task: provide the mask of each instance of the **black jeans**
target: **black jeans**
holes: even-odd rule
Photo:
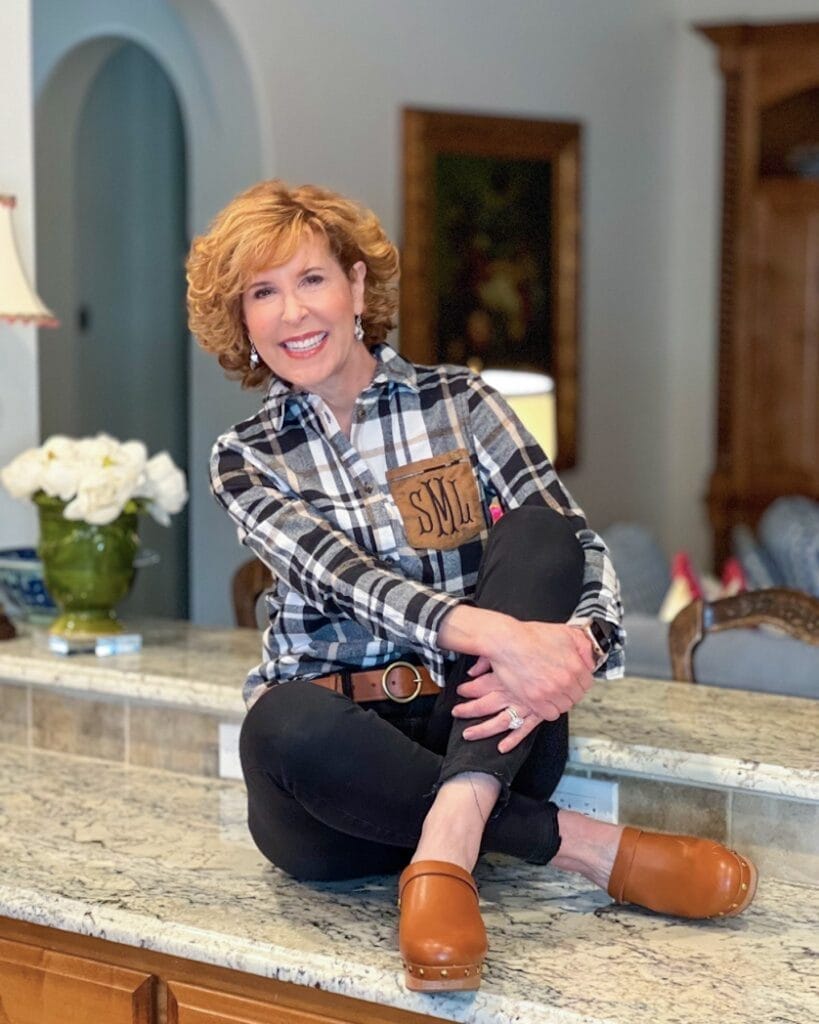
[[[568,749],[568,717],[542,723],[510,753],[498,753],[499,736],[477,741],[463,740],[462,731],[477,720],[452,719],[451,708],[462,699],[455,692],[475,658],[458,656],[440,696],[425,696],[403,706],[387,700],[363,705],[304,680],[271,687],[251,708],[242,727],[240,753],[248,793],[250,830],[257,847],[273,863],[298,879],[338,879],[398,871],[408,863],[439,784],[462,772],[487,772],[501,780],[502,792],[484,833],[483,850],[508,854],[536,863],[547,863],[560,848],[556,807],[549,799],[564,770]],[[509,512],[492,528],[483,558],[474,602],[477,606],[506,613],[521,620],[566,621],[579,604],[585,559],[574,533],[561,515],[543,506],[526,506]]]

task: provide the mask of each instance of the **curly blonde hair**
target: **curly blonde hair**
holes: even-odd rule
[[[399,255],[373,212],[339,194],[310,184],[292,188],[275,179],[258,183],[236,196],[215,218],[206,234],[194,238],[187,261],[187,299],[190,329],[204,349],[215,354],[229,378],[240,379],[243,388],[265,387],[272,374],[264,363],[252,370],[249,364],[250,348],[242,313],[242,296],[254,273],[287,263],[308,233],[324,236],[331,252],[347,275],[358,260],[366,264],[363,323],[366,343],[370,346],[382,341],[396,324],[398,301]]]

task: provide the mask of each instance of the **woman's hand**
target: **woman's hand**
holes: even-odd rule
[[[524,707],[518,699],[516,704],[511,695],[502,690],[491,672],[491,667],[487,659],[481,658],[468,673],[474,678],[461,684],[457,689],[458,694],[471,699],[455,706],[452,711],[453,717],[466,718],[493,716],[482,722],[465,728],[463,735],[466,740],[482,739],[495,735],[506,734],[497,746],[502,753],[514,749],[543,719],[530,708]],[[516,731],[510,728],[511,719],[508,710],[511,705],[523,720],[523,724]]]
[[[444,648],[477,656],[478,660],[470,674],[477,677],[458,688],[469,699],[453,708],[453,716],[467,718],[493,716],[489,721],[470,729],[468,738],[475,739],[504,732],[508,734],[498,749],[510,750],[541,721],[556,719],[580,700],[593,684],[594,657],[589,639],[581,629],[560,623],[522,622],[503,613],[461,604],[445,615],[439,630],[439,641]],[[509,731],[510,718],[504,709],[511,705],[524,720],[524,725],[516,730]]]
[[[588,639],[582,631],[571,625],[510,621],[497,650],[480,657],[469,674],[474,678],[458,687],[459,695],[471,698],[453,708],[453,716],[465,718],[492,716],[488,720],[468,729],[464,734],[467,739],[478,739],[507,732],[499,747],[502,752],[510,751],[543,720],[555,720],[581,700],[593,683],[594,659]],[[509,705],[525,720],[518,730],[510,730]]]

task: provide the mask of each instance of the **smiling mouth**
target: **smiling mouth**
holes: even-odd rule
[[[309,355],[315,351],[323,344],[327,337],[327,332],[318,332],[312,334],[286,340],[281,343],[281,347],[289,354],[297,356]]]

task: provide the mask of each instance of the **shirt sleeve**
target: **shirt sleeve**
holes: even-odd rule
[[[238,526],[239,539],[280,579],[314,607],[338,613],[366,627],[377,637],[431,656],[439,653],[438,635],[444,616],[461,602],[456,596],[439,592],[405,577],[352,541],[315,512],[302,498],[285,493],[274,475],[246,444],[222,437],[213,448],[210,468],[212,492]]]
[[[616,627],[611,652],[596,674],[606,678],[620,678],[624,672],[625,631],[622,624],[623,612],[617,577],[607,548],[601,537],[589,528],[584,514],[561,482],[551,462],[499,393],[490,387],[478,376],[472,376],[469,383],[468,398],[470,419],[480,470],[484,481],[496,491],[504,508],[510,509],[527,504],[544,503],[565,517],[571,523],[585,556],[585,568],[581,598],[572,618],[601,618]]]

